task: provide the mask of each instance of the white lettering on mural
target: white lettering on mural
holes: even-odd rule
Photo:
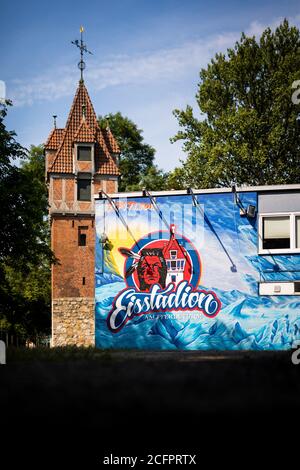
[[[300,102],[300,80],[295,80],[292,85],[292,88],[295,89],[297,89],[293,92],[292,96],[292,100],[293,104],[298,105]]]
[[[150,292],[142,292],[138,291],[134,288],[128,288],[119,293],[115,299],[107,320],[108,326],[112,332],[117,332],[125,326],[126,322],[134,317],[155,312],[161,312],[181,310],[198,310],[208,317],[215,317],[220,310],[222,304],[214,292],[194,289],[187,281],[181,281],[175,289],[173,284],[169,284],[163,291],[160,286],[156,284],[152,288]]]

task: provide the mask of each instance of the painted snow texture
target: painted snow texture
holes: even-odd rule
[[[178,349],[183,350],[273,350],[289,349],[300,337],[300,296],[258,296],[258,281],[263,280],[291,280],[300,278],[300,255],[257,256],[258,237],[257,230],[257,221],[240,216],[238,207],[234,203],[232,193],[198,195],[198,199],[205,214],[205,219],[199,210],[195,216],[195,209],[192,205],[190,196],[171,196],[157,198],[157,203],[166,217],[171,217],[171,223],[176,221],[182,213],[182,206],[184,206],[186,220],[181,228],[181,234],[184,226],[184,235],[191,240],[200,254],[203,270],[199,288],[213,290],[222,302],[222,309],[215,318],[209,319],[197,311],[198,318],[189,318],[189,312],[182,312],[179,318],[171,318],[172,312],[168,315],[161,313],[143,315],[130,320],[119,333],[113,333],[107,328],[106,320],[114,298],[127,285],[115,268],[108,251],[102,250],[98,238],[103,231],[103,208],[98,200],[96,207],[97,251],[96,260],[96,310],[95,314],[96,340],[96,347],[107,348]],[[253,204],[257,207],[257,193],[241,193],[241,200],[244,205]],[[138,216],[140,224],[150,219],[145,209],[144,220],[140,210]],[[129,223],[133,231],[137,218],[137,214],[132,213]],[[156,220],[151,220],[153,230],[161,228],[158,216]],[[198,219],[198,236],[194,229],[195,217],[200,217],[200,229]],[[137,198],[137,202],[150,200]],[[204,229],[201,233],[201,216]],[[236,273],[232,266],[232,262],[236,267]]]

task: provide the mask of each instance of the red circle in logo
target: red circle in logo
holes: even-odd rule
[[[169,284],[173,284],[175,288],[182,281],[186,281],[196,288],[200,280],[201,266],[199,255],[190,241],[182,236],[177,237],[175,233],[175,226],[171,226],[170,232],[165,231],[151,233],[137,241],[131,249],[124,248],[120,248],[121,253],[127,257],[124,267],[124,276],[128,286],[133,286],[140,291],[149,292],[154,285],[159,285],[162,289],[166,288]]]

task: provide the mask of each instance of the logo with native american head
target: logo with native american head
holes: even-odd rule
[[[142,315],[153,313],[158,315],[165,312],[184,311],[198,311],[211,318],[217,315],[221,307],[221,303],[214,292],[197,289],[201,275],[201,264],[199,254],[188,239],[183,236],[176,236],[175,226],[171,224],[169,232],[157,232],[149,234],[137,241],[131,248],[123,247],[119,248],[120,253],[125,257],[124,268],[124,277],[127,287],[120,292],[115,298],[107,319],[108,328],[114,333],[119,332],[129,320]]]
[[[176,237],[175,225],[171,225],[170,232],[160,232],[158,239],[153,239],[153,234],[149,234],[145,237],[137,242],[132,248],[119,248],[120,253],[126,258],[125,262],[124,275],[126,282],[128,286],[134,286],[140,291],[149,292],[153,285],[158,285],[163,289],[172,283],[175,288],[182,281],[186,281],[196,287],[199,282],[201,274],[201,264],[199,255],[189,240],[184,237]]]

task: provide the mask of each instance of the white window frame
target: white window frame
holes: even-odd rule
[[[258,254],[262,254],[266,255],[271,254],[285,254],[300,253],[300,247],[296,248],[296,217],[300,217],[300,212],[281,212],[279,213],[274,212],[270,213],[259,213],[258,240]],[[263,219],[268,217],[290,217],[290,248],[272,249],[263,249]]]
[[[78,166],[78,164],[85,163],[90,163],[91,165],[91,173],[94,174],[95,172],[95,144],[93,143],[89,143],[79,142],[81,143],[75,142],[74,147],[73,160],[74,172],[77,172]],[[91,160],[78,160],[78,148],[80,147],[90,147],[91,149]]]
[[[93,144],[89,143],[76,143],[76,160],[80,162],[92,162],[93,158]],[[91,158],[88,160],[79,160],[78,156],[79,154],[79,149],[83,147],[91,149],[90,150],[90,154]]]

